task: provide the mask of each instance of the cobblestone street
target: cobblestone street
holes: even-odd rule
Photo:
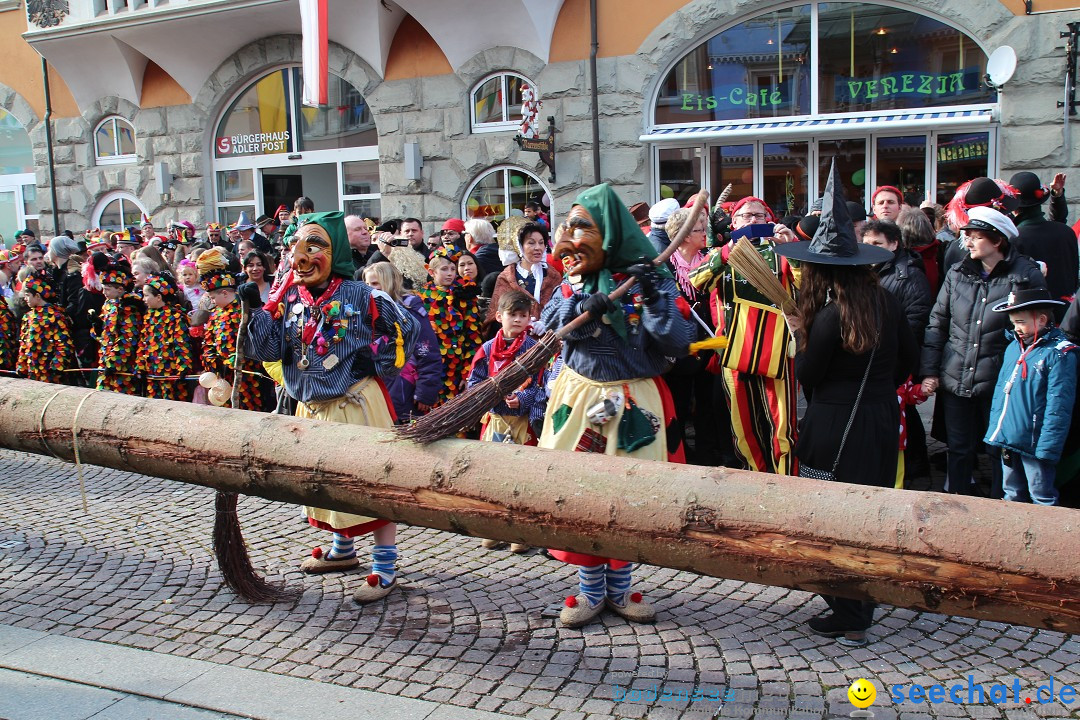
[[[1059,633],[887,608],[880,610],[869,647],[850,649],[807,633],[802,623],[825,610],[822,602],[808,593],[644,567],[639,588],[659,607],[655,626],[632,626],[614,616],[582,630],[559,629],[548,611],[566,595],[575,578],[571,567],[536,555],[482,550],[479,540],[420,528],[404,528],[399,537],[403,591],[362,610],[349,599],[366,568],[344,575],[302,576],[298,561],[328,535],[308,527],[296,507],[241,497],[241,519],[256,567],[270,579],[303,588],[303,596],[292,604],[248,605],[223,588],[210,550],[214,492],[203,488],[90,466],[83,473],[89,512],[85,514],[73,465],[0,449],[0,624],[411,698],[541,720],[607,720],[611,718],[819,718],[848,716],[847,688],[856,678],[868,678],[878,687],[874,718],[970,717],[975,718],[1076,717],[1076,705],[985,704],[893,704],[887,688],[895,684],[1012,683],[1016,678],[1029,694],[1052,677],[1056,684],[1080,685],[1080,638]],[[632,689],[648,692],[655,684],[661,698],[637,701]],[[681,692],[684,699],[662,699],[663,691]],[[706,699],[686,700],[697,687]],[[714,690],[727,701],[708,700]]]

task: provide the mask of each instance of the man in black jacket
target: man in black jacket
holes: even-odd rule
[[[1076,292],[1080,270],[1077,239],[1071,228],[1063,223],[1046,219],[1041,206],[1051,197],[1052,189],[1043,185],[1034,173],[1023,171],[1013,175],[1009,183],[1019,191],[1020,206],[1014,213],[1014,218],[1019,235],[1014,244],[1019,252],[1045,264],[1046,283],[1053,298],[1069,300]],[[1055,309],[1056,320],[1061,321],[1064,312]]]

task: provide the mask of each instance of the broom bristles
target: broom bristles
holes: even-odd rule
[[[213,542],[216,559],[226,585],[244,599],[253,603],[267,603],[294,600],[298,593],[267,582],[257,574],[250,561],[237,513],[237,493],[218,491],[215,500],[215,520],[213,534]]]
[[[738,273],[742,275],[761,293],[785,313],[792,314],[796,312],[796,306],[789,293],[783,286],[764,259],[746,238],[742,238],[735,245],[729,256],[729,263]]]
[[[394,427],[394,433],[398,438],[412,440],[421,444],[427,444],[456,434],[474,426],[504,397],[538,372],[558,351],[560,342],[554,333],[549,331],[516,361],[512,363],[497,374],[476,385],[410,424]]]

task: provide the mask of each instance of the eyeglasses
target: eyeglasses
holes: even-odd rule
[[[766,219],[767,215],[766,213],[740,213],[734,216],[739,219],[751,219],[762,220]]]

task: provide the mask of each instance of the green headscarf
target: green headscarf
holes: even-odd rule
[[[325,229],[331,240],[331,274],[341,276],[347,279],[353,279],[354,269],[353,259],[344,222],[344,212],[337,211],[305,214],[298,216],[296,224],[296,229],[308,223],[316,223]]]
[[[655,259],[657,253],[627,208],[609,184],[605,183],[593,187],[579,194],[574,204],[583,206],[593,218],[603,239],[602,247],[605,253],[605,266],[600,272],[582,278],[583,290],[588,293],[603,292],[608,295],[617,287],[612,273],[621,273],[634,264]],[[624,314],[620,304],[616,302],[616,310],[606,315],[612,328],[621,337],[625,338]],[[664,263],[655,270],[661,277],[672,278],[670,271]]]

